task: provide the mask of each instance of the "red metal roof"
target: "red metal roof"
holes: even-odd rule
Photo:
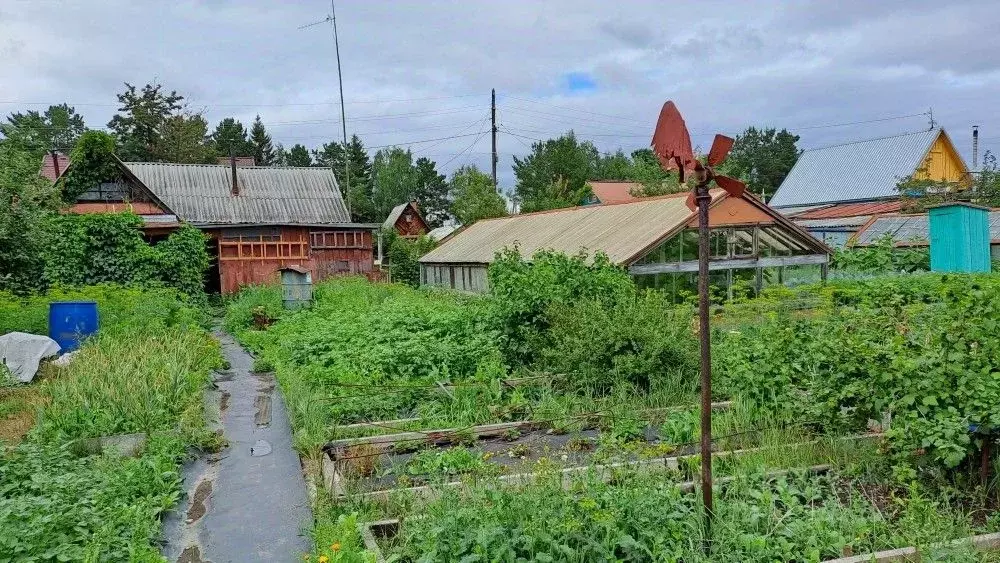
[[[641,184],[634,182],[615,181],[599,182],[592,181],[588,182],[592,189],[594,196],[599,200],[601,204],[607,204],[628,203],[638,201],[642,199],[631,194],[632,189],[641,189]]]
[[[900,211],[901,207],[901,201],[890,201],[841,204],[807,211],[796,216],[795,220],[808,219],[830,219],[890,213],[896,213]]]
[[[61,153],[57,152],[55,162],[51,153],[46,153],[43,157],[42,165],[40,171],[40,175],[54,182],[58,176],[55,169],[61,174],[65,171],[70,162],[69,157]]]

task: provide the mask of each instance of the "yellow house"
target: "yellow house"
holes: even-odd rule
[[[936,138],[927,153],[924,159],[913,175],[914,179],[948,182],[968,183],[970,179],[969,171],[948,135],[943,128],[938,130]]]
[[[969,170],[943,127],[925,131],[858,141],[804,151],[768,204],[788,215],[794,215],[807,209],[838,204],[869,202],[898,199],[900,194],[896,184],[909,177],[939,181],[963,183],[970,181]]]

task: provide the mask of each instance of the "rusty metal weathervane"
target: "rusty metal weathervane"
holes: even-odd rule
[[[715,173],[714,167],[723,162],[733,146],[734,139],[723,135],[716,135],[709,153],[703,162],[695,157],[688,130],[682,117],[672,101],[667,101],[662,107],[652,139],[651,147],[665,170],[678,170],[679,182],[684,183],[686,173],[690,172],[694,185],[687,201],[688,207],[698,212],[699,241],[699,277],[698,282],[699,310],[701,416],[701,431],[702,493],[705,512],[705,527],[706,549],[710,547],[711,533],[711,521],[713,510],[711,438],[711,367],[709,317],[709,207],[712,200],[708,187],[713,181],[733,197],[741,197],[746,187],[741,181]]]

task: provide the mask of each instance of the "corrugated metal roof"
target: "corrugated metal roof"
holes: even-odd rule
[[[350,216],[343,201],[334,173],[329,168],[237,167],[238,196],[231,195],[231,166],[213,165],[130,162],[124,165],[180,218],[190,223],[206,225],[235,224],[269,224],[306,225],[350,223]]]
[[[642,198],[632,195],[632,190],[642,188],[642,184],[636,182],[608,181],[604,182],[598,181],[590,181],[589,184],[595,197],[598,199],[601,204],[611,204],[632,202],[637,201]]]
[[[686,205],[687,193],[670,196],[647,198],[631,203],[579,207],[533,213],[478,221],[419,259],[420,263],[491,263],[496,253],[506,248],[517,245],[523,257],[529,258],[538,250],[548,249],[573,255],[582,250],[589,253],[604,252],[615,264],[624,264],[667,234],[692,218],[694,214]],[[713,197],[717,198],[723,194],[722,190],[712,190]]]
[[[856,244],[861,245],[867,245],[877,243],[879,239],[888,234],[893,237],[894,242],[903,243],[927,244],[929,239],[929,223],[927,213],[917,215],[887,215],[880,217],[865,229],[858,233]],[[991,211],[988,216],[991,241],[1000,242],[1000,211]]]
[[[804,151],[768,204],[774,207],[804,206],[812,204],[886,199],[899,196],[896,186],[900,180],[914,173],[925,157],[942,130],[937,129],[849,143]]]
[[[887,213],[896,213],[900,211],[902,205],[901,201],[883,201],[879,202],[853,203],[834,205],[808,211],[799,214],[795,216],[795,221],[810,219],[828,219],[875,215]]]
[[[858,216],[833,218],[819,219],[801,219],[797,217],[793,220],[796,224],[808,230],[815,230],[824,228],[841,227],[851,227],[856,228],[860,227],[869,221],[872,216],[868,215]]]

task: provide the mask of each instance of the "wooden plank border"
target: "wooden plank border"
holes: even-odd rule
[[[464,486],[467,482],[460,480],[412,487],[385,489],[360,493],[350,493],[345,486],[346,481],[335,462],[324,456],[324,483],[328,483],[327,489],[336,499],[348,497],[357,500],[387,503],[393,496],[399,494],[413,494],[430,499],[439,489]],[[608,464],[584,465],[564,468],[560,470],[560,480],[564,487],[570,486],[573,482],[564,478],[577,474],[593,471],[602,479],[611,479],[617,470],[627,468],[645,472],[663,469],[679,469],[681,461],[699,457],[699,453],[662,457],[645,460],[617,462]],[[819,443],[821,438],[807,441],[780,445],[713,452],[714,459],[733,456],[738,456],[779,449],[810,445]],[[496,477],[497,482],[503,486],[508,486],[529,483],[539,476],[537,472],[528,472]],[[880,432],[836,438],[839,440],[862,440],[881,437]]]

